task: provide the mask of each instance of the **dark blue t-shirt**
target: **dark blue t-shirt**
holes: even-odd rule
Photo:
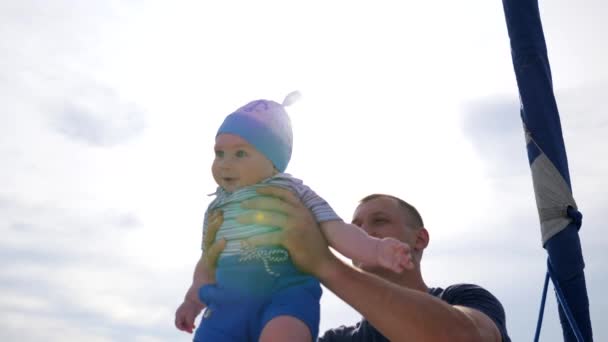
[[[428,290],[430,294],[452,305],[456,305],[463,306],[475,309],[484,313],[494,321],[502,336],[503,342],[510,342],[506,328],[506,322],[504,309],[498,299],[488,291],[476,285],[468,284],[458,284],[447,287],[445,290],[441,288],[432,288]],[[363,319],[354,326],[343,326],[328,331],[318,339],[318,342],[390,342],[383,335],[370,324],[367,320]]]

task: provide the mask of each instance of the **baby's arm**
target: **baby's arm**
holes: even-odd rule
[[[203,246],[204,252],[199,259],[195,267],[193,277],[192,283],[185,295],[184,300],[177,310],[175,316],[175,324],[178,329],[191,333],[193,332],[195,319],[206,305],[199,298],[198,291],[204,284],[213,283],[215,274],[214,264],[208,264],[208,261],[217,260],[217,257],[221,252],[225,246],[225,239],[214,243],[216,234],[221,224],[222,220],[221,213],[214,215],[215,220],[211,220],[203,242]],[[207,225],[207,220],[205,220],[205,228]]]
[[[198,291],[202,285],[209,282],[208,274],[209,274],[208,268],[203,256],[202,254],[195,267],[192,284],[186,293],[184,300],[193,302],[202,305],[202,309],[207,305],[200,300],[198,295]]]
[[[198,290],[205,282],[207,271],[207,267],[202,255],[195,267],[192,284],[187,291],[183,301],[176,311],[175,316],[175,326],[180,330],[192,333],[195,328],[194,322],[198,315],[206,305],[199,300],[198,295]]]
[[[339,252],[345,256],[353,260],[357,265],[361,264],[369,266],[380,266],[399,273],[405,269],[410,269],[414,266],[411,261],[410,249],[408,245],[393,238],[387,238],[381,239],[373,237],[369,235],[356,225],[346,223],[340,220],[334,220],[321,223],[321,228],[330,245]]]

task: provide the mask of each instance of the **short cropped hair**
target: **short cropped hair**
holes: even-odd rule
[[[405,214],[406,219],[406,223],[410,226],[415,229],[423,228],[424,226],[423,220],[419,212],[414,206],[399,198],[398,197],[386,194],[372,194],[365,197],[358,202],[361,204],[365,203],[377,198],[389,198],[395,200],[400,206],[403,210]]]

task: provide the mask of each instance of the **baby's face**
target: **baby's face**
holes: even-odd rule
[[[218,185],[228,192],[232,192],[242,187],[252,185],[272,176],[274,173],[273,163],[246,141],[237,135],[227,134],[221,134],[217,136],[215,146],[215,158],[212,165],[212,173],[215,180]]]

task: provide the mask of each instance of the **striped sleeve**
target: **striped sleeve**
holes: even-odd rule
[[[499,300],[491,293],[487,290],[479,286],[471,284],[457,284],[446,288],[440,298],[453,305],[457,305],[464,306],[475,309],[483,313],[493,321],[501,334],[503,342],[511,342],[510,337],[508,335],[506,325],[506,315],[503,307]]]
[[[329,221],[342,220],[326,201],[315,193],[312,189],[307,186],[300,180],[288,174],[283,173],[271,178],[268,182],[269,185],[275,185],[287,188],[296,194],[307,208],[309,208],[315,217],[316,221],[320,223]]]

